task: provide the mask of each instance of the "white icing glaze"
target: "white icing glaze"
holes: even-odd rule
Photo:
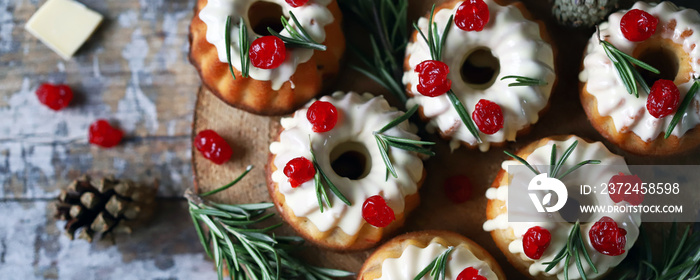
[[[385,259],[382,263],[382,273],[380,279],[392,280],[401,279],[413,279],[424,268],[448,248],[438,243],[433,239],[429,245],[424,248],[420,248],[414,245],[408,245],[404,250],[399,258],[393,258]],[[485,277],[489,280],[496,280],[498,279],[487,263],[479,259],[464,245],[460,244],[450,253],[449,258],[445,272],[445,279],[450,280],[456,279],[460,272],[466,268],[473,267],[478,270],[480,275]],[[429,274],[420,279],[428,280],[432,279]]]
[[[500,6],[492,0],[486,0],[490,13],[489,22],[481,32],[470,32],[464,31],[453,25],[447,37],[442,59],[452,71],[447,76],[452,82],[452,88],[470,114],[480,99],[487,99],[500,105],[503,111],[504,121],[504,128],[492,135],[480,134],[483,144],[479,145],[482,151],[488,150],[489,144],[515,140],[517,131],[538,121],[538,112],[547,105],[555,78],[552,47],[541,39],[538,24],[525,18],[515,6]],[[427,97],[418,93],[417,87],[419,83],[418,74],[414,70],[417,65],[423,61],[431,59],[429,48],[420,35],[416,42],[409,42],[406,55],[410,56],[408,62],[410,69],[404,73],[403,82],[411,85],[410,90],[416,95],[408,101],[409,107],[415,104],[422,106],[424,115],[430,119],[429,126],[437,127],[442,133],[447,133],[456,127],[455,131],[451,133],[453,150],[458,147],[460,141],[477,146],[476,140],[465,126],[452,106],[447,95],[436,97]],[[484,89],[474,88],[462,80],[460,72],[463,62],[472,52],[484,48],[490,49],[494,57],[500,60],[500,71],[491,87]],[[510,79],[500,81],[501,77],[515,75],[545,80],[549,85],[533,87],[528,86],[507,87],[514,80]],[[454,14],[461,1],[452,8],[446,8],[438,11],[434,18],[441,32],[450,16]],[[423,17],[418,20],[418,26],[427,34],[428,19]]]
[[[239,20],[242,16],[248,29],[249,38],[250,42],[262,35],[255,34],[247,16],[252,5],[257,2],[270,2],[281,6],[284,15],[288,18],[291,10],[302,25],[313,39],[319,42],[325,41],[325,26],[333,22],[334,18],[326,6],[333,0],[311,0],[306,4],[296,8],[292,7],[283,0],[208,0],[207,5],[199,12],[199,17],[207,26],[206,37],[207,41],[216,47],[220,61],[227,64],[225,38],[224,34],[226,17],[230,15],[232,28],[230,32],[231,38],[231,61],[234,68],[241,70],[239,47]],[[271,81],[273,90],[279,90],[285,82],[289,80],[296,70],[297,65],[307,62],[312,56],[314,51],[310,49],[300,48],[288,48],[286,60],[276,69],[260,69],[251,65],[249,74],[251,78],[264,81]],[[279,34],[289,36],[288,31],[284,30]]]
[[[586,90],[596,98],[598,113],[602,116],[611,116],[616,129],[621,133],[632,132],[647,142],[655,139],[663,132],[667,130],[674,114],[658,119],[649,114],[646,108],[647,94],[643,89],[639,88],[639,99],[627,92],[614,66],[608,58],[599,42],[595,33],[589,41],[583,63],[584,67],[579,76],[581,82],[587,83]],[[649,40],[669,39],[681,47],[691,58],[691,77],[698,77],[700,73],[700,48],[696,47],[700,42],[700,15],[697,11],[689,9],[680,9],[670,2],[663,2],[657,5],[641,2],[637,2],[632,8],[646,11],[658,18],[660,22],[655,33]],[[610,15],[608,21],[600,25],[600,36],[625,53],[630,54],[643,42],[632,42],[626,39],[622,33],[620,27],[621,18],[628,10],[623,10]],[[694,101],[671,134],[679,137],[700,123],[700,95],[696,95]],[[681,100],[685,96],[693,83],[692,79],[686,83],[678,85],[681,95]],[[663,26],[667,25],[672,20],[676,22],[676,28],[665,32]],[[683,38],[681,34],[687,30],[693,30],[692,35]]]
[[[297,217],[306,217],[322,232],[338,227],[349,235],[355,235],[366,221],[361,216],[363,202],[370,196],[381,195],[396,214],[404,212],[404,197],[416,193],[418,189],[417,183],[423,178],[423,163],[416,153],[390,147],[390,153],[399,178],[390,177],[385,181],[386,170],[373,133],[403,113],[393,109],[383,97],[375,97],[368,93],[361,96],[352,92],[345,94],[337,92],[331,96],[324,96],[319,99],[335,105],[339,113],[339,118],[336,125],[331,131],[323,133],[315,133],[306,117],[307,110],[313,100],[291,117],[282,119],[281,123],[284,129],[281,133],[279,142],[275,142],[270,145],[270,152],[275,155],[274,164],[277,169],[271,176],[273,181],[279,185],[279,190],[285,197],[286,203]],[[311,158],[309,141],[311,141],[318,163],[328,177],[349,200],[353,204],[349,207],[329,192],[332,208],[325,207],[323,214],[319,211],[313,179],[293,189],[282,169],[292,159],[298,157]],[[330,154],[335,148],[351,142],[361,143],[367,150],[371,164],[368,175],[357,180],[352,180],[338,175],[332,170]],[[383,133],[387,135],[415,139],[420,139],[409,128],[408,121]]]
[[[551,275],[556,274],[558,279],[564,279],[563,261],[548,272],[543,272],[547,266],[544,263],[552,260],[559,251],[565,245],[573,224],[566,222],[558,212],[552,214],[552,222],[508,222],[508,214],[504,213],[491,220],[486,221],[483,226],[485,231],[492,231],[498,229],[512,229],[516,239],[509,244],[508,248],[511,253],[518,255],[524,260],[531,261],[529,271],[531,275],[536,276],[540,274]],[[557,154],[561,155],[574,141],[579,140],[578,145],[561,169],[565,170],[584,160],[593,159],[601,160],[600,165],[594,166],[590,165],[566,176],[562,181],[567,187],[570,195],[579,193],[579,185],[586,184],[593,186],[608,182],[611,177],[621,172],[629,175],[629,171],[623,158],[608,151],[601,142],[589,143],[575,136],[565,141],[551,141],[546,145],[538,148],[526,158],[527,162],[540,171],[546,173],[549,166],[550,155],[553,143],[557,145]],[[594,223],[581,223],[581,234],[584,238],[586,249],[599,272],[595,274],[584,260],[582,264],[588,278],[593,279],[601,276],[624,259],[638,237],[641,218],[639,213],[596,213],[589,220],[597,221],[604,216],[612,217],[619,226],[627,231],[625,248],[626,252],[618,256],[610,256],[601,254],[592,247],[588,233]],[[527,230],[535,225],[548,229],[552,235],[552,240],[550,245],[539,260],[533,260],[524,255],[522,239]],[[532,174],[522,174],[530,171],[525,168],[518,168],[515,174],[507,174],[513,177],[509,181],[510,185],[506,185],[486,190],[487,198],[505,201],[507,206],[509,188],[523,190],[523,196],[527,197],[527,190],[530,179],[521,178],[532,178]],[[586,196],[588,203],[600,205],[627,205],[628,202],[615,203],[607,194],[597,193]],[[569,279],[581,279],[574,260],[568,266]],[[526,211],[519,214],[540,215],[549,215],[545,213],[536,214],[529,210],[514,208],[507,211]],[[506,172],[509,165],[522,165],[514,160],[504,161],[502,167]]]

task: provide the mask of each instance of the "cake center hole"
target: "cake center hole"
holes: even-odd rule
[[[462,64],[460,71],[461,76],[464,82],[474,88],[483,89],[490,87],[494,82],[500,71],[500,61],[492,53],[488,48],[480,48],[475,50],[467,56]]]
[[[587,221],[591,219],[592,215],[591,213],[582,213],[580,206],[583,205],[593,205],[591,200],[584,196],[573,194],[570,191],[570,195],[563,208],[559,212],[562,218],[568,222],[573,224],[578,220],[583,221]]]
[[[283,31],[283,26],[280,19],[283,15],[282,7],[279,5],[271,2],[259,1],[252,4],[248,11],[248,15],[249,23],[255,33],[261,36],[272,35],[267,31],[268,27],[277,32]]]
[[[654,46],[645,50],[639,55],[638,59],[652,66],[660,71],[660,74],[655,74],[639,67],[640,66],[635,66],[649,87],[651,88],[655,81],[662,79],[674,81],[678,73],[680,65],[679,59],[673,51],[661,46]]]
[[[353,180],[361,179],[367,176],[371,168],[371,163],[368,150],[363,144],[356,142],[350,142],[341,144],[333,149],[330,155],[332,170],[338,175]]]

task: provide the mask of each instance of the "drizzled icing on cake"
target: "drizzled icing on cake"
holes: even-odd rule
[[[491,0],[486,0],[490,13],[490,20],[481,32],[466,32],[453,25],[449,32],[443,51],[443,60],[451,70],[447,77],[452,80],[452,89],[470,114],[480,99],[487,99],[500,105],[503,111],[504,127],[493,135],[480,134],[483,144],[478,145],[482,151],[488,150],[490,143],[498,143],[506,141],[514,141],[518,130],[538,121],[538,114],[547,104],[555,78],[552,47],[541,39],[538,24],[524,18],[516,6],[501,6]],[[419,83],[418,74],[414,70],[417,65],[423,61],[432,59],[428,45],[419,35],[414,42],[408,42],[407,53],[409,70],[404,73],[403,84],[410,84],[410,90],[414,95],[408,102],[408,107],[417,104],[422,106],[423,114],[430,119],[429,127],[438,129],[446,135],[452,137],[451,148],[456,149],[461,141],[473,145],[477,145],[476,140],[462,122],[447,96],[429,97],[421,95],[416,88]],[[488,49],[500,62],[500,70],[492,86],[483,89],[466,83],[462,79],[460,71],[466,58],[474,51]],[[501,81],[501,77],[516,75],[547,81],[548,86],[528,86],[508,87],[512,80]],[[448,22],[449,17],[455,13],[461,2],[457,2],[453,8],[447,8],[437,11],[433,19],[441,31]],[[423,17],[418,20],[418,27],[427,35],[428,18]]]
[[[225,25],[227,16],[231,16],[231,59],[232,65],[237,71],[241,69],[239,46],[239,18],[243,17],[248,28],[249,40],[251,42],[261,35],[254,32],[247,16],[252,5],[257,2],[270,2],[280,6],[284,15],[288,17],[291,10],[309,35],[317,42],[326,41],[325,26],[333,22],[334,18],[327,6],[332,0],[316,0],[310,1],[306,4],[296,8],[292,7],[283,0],[208,0],[207,5],[199,12],[199,17],[207,26],[206,37],[207,41],[216,47],[220,62],[228,63],[226,55],[225,32]],[[279,90],[285,82],[289,80],[296,70],[297,65],[307,62],[312,57],[314,50],[302,48],[289,48],[287,52],[287,59],[276,69],[262,69],[251,66],[249,74],[251,78],[263,81],[271,81],[273,90]],[[286,30],[281,30],[280,35],[290,36]]]
[[[416,275],[439,255],[444,252],[448,248],[438,242],[438,238],[434,238],[425,248],[421,248],[414,245],[407,245],[399,258],[393,258],[385,259],[382,263],[382,273],[380,279],[392,280],[395,279],[413,279]],[[473,267],[479,271],[479,275],[486,277],[489,280],[498,280],[497,276],[491,269],[487,263],[479,259],[470,251],[466,245],[460,244],[450,253],[445,272],[445,280],[455,280],[460,272],[466,268]],[[421,278],[426,280],[432,279],[429,274]]]
[[[284,130],[280,135],[279,142],[273,142],[270,146],[271,153],[275,155],[274,164],[278,169],[270,176],[272,180],[279,185],[279,192],[285,196],[285,201],[297,217],[307,217],[322,233],[337,227],[349,235],[355,235],[366,222],[362,216],[362,204],[370,196],[381,195],[396,214],[403,213],[405,206],[404,196],[416,193],[418,189],[417,183],[423,178],[423,162],[415,153],[390,147],[391,158],[399,178],[386,177],[386,169],[378,148],[373,132],[378,130],[403,113],[393,109],[383,97],[375,97],[368,93],[361,96],[353,92],[346,94],[337,91],[333,96],[323,96],[320,100],[332,103],[338,110],[339,116],[337,124],[331,131],[323,133],[315,133],[306,117],[307,110],[312,101],[292,116],[281,120]],[[282,171],[287,162],[296,157],[311,158],[310,141],[311,141],[317,161],[328,177],[353,205],[347,206],[334,195],[329,194],[333,207],[328,207],[321,213],[316,198],[314,180],[308,181],[293,189]],[[336,148],[343,149],[350,143],[358,143],[366,148],[369,161],[369,170],[365,177],[355,180],[337,175],[331,165],[331,154]],[[411,139],[419,139],[410,129],[408,123],[405,122],[383,133],[387,135]]]
[[[565,279],[563,270],[565,262],[559,262],[550,272],[544,272],[547,266],[545,262],[551,261],[567,242],[569,233],[574,225],[567,222],[558,213],[542,213],[538,215],[552,215],[551,222],[508,222],[508,213],[504,213],[484,223],[483,227],[485,231],[512,229],[516,238],[509,244],[508,249],[511,253],[518,255],[524,260],[532,261],[529,267],[529,273],[534,276],[541,274],[549,275],[556,274],[558,279]],[[572,137],[565,141],[552,141],[532,152],[525,160],[542,173],[546,173],[551,155],[552,144],[557,144],[557,154],[561,155],[574,141],[579,140],[578,145],[571,155],[566,161],[562,169],[565,170],[584,160],[595,159],[602,161],[598,166],[588,165],[564,177],[561,181],[568,187],[570,198],[578,192],[578,186],[583,184],[598,186],[609,181],[611,177],[621,172],[629,175],[629,171],[623,158],[608,151],[601,142],[588,143],[577,137]],[[581,233],[586,249],[599,273],[595,274],[585,260],[582,264],[588,278],[592,279],[601,276],[621,262],[638,237],[641,218],[639,213],[598,213],[587,219],[597,221],[604,216],[612,217],[619,226],[627,231],[625,248],[626,252],[618,256],[610,256],[602,254],[592,247],[588,233],[594,223],[581,223]],[[523,190],[523,196],[527,197],[528,184],[533,174],[525,168],[511,168],[508,183],[497,188],[489,188],[486,193],[486,197],[491,200],[502,200],[508,205],[509,188],[515,190]],[[539,260],[533,260],[524,255],[522,238],[529,228],[539,226],[548,230],[552,236],[551,243]],[[627,205],[626,201],[615,203],[607,193],[598,192],[587,196],[586,202],[591,204],[604,206]],[[581,277],[573,260],[568,266],[569,279],[580,279]],[[503,162],[502,169],[509,171],[508,166],[523,165],[515,160],[508,160]],[[508,212],[520,211],[520,214],[536,215],[529,209],[511,208]]]
[[[638,98],[628,93],[619,75],[598,40],[598,36],[594,34],[588,44],[585,58],[583,62],[584,68],[579,76],[580,81],[586,83],[586,90],[596,98],[598,113],[602,116],[607,116],[611,117],[618,132],[622,133],[631,132],[648,142],[654,140],[667,130],[674,114],[658,119],[650,115],[646,108],[648,94],[640,89]],[[686,95],[693,82],[692,77],[700,76],[700,48],[696,46],[700,43],[700,14],[696,11],[688,9],[682,10],[669,2],[663,2],[659,4],[650,4],[638,1],[632,8],[646,11],[659,19],[659,23],[655,35],[646,40],[670,40],[689,55],[690,72],[687,77],[682,77],[683,82],[678,85],[679,79],[675,80],[681,95],[681,99]],[[626,39],[620,29],[620,22],[622,17],[628,10],[623,10],[610,15],[607,22],[600,24],[600,36],[620,50],[628,54],[633,54],[636,48],[645,42],[633,42]],[[671,133],[675,136],[680,137],[700,123],[700,95],[696,95],[682,119]]]

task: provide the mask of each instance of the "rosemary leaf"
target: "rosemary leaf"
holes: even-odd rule
[[[538,79],[521,76],[513,75],[509,75],[501,78],[501,80],[510,79],[515,79],[515,82],[508,85],[509,87],[522,86],[541,86],[549,84],[546,81]]]
[[[453,106],[457,112],[460,118],[470,132],[475,138],[478,143],[482,143],[479,133],[478,129],[469,115],[469,114],[462,103],[457,97],[454,92],[450,89],[446,94],[447,94]]]
[[[383,133],[392,128],[407,120],[414,114],[415,114],[418,109],[418,105],[414,105],[411,109],[409,109],[406,113],[391,121],[379,130],[375,132],[375,134],[379,134]]]
[[[394,167],[389,157],[388,152],[388,145],[384,142],[381,139],[378,135],[375,135],[375,138],[380,151],[380,155],[381,155],[387,170],[387,174],[390,173],[394,178],[398,178]],[[388,180],[388,177],[385,179]]]
[[[556,150],[556,144],[553,144],[551,150],[550,160],[549,177],[555,177],[557,151]]]
[[[664,138],[667,139],[680,121],[687,110],[687,109],[694,98],[696,94],[700,88],[700,82],[695,78],[693,84],[687,93],[676,112],[665,134]]]
[[[243,173],[233,181],[228,184],[214,190],[200,194],[200,196],[204,197],[207,196],[214,194],[229,188],[230,187],[236,184],[246,175],[252,170],[254,166],[252,165],[248,165]]]
[[[573,152],[575,148],[576,148],[578,144],[578,140],[576,140],[566,149],[561,158],[557,162],[553,171],[550,175],[550,177],[555,178],[557,178],[557,175],[563,165]],[[552,158],[552,162],[556,159]]]
[[[231,27],[231,17],[230,15],[226,17],[224,37],[225,41],[226,51],[227,60],[230,72],[234,80],[236,80],[236,78],[231,61],[231,49],[230,51],[231,41],[230,33]]]
[[[247,26],[244,20],[241,16],[239,23],[239,50],[241,62],[241,76],[245,78],[249,77],[250,60],[249,51],[250,45],[248,37],[248,33]]]
[[[514,159],[518,161],[530,169],[535,175],[539,175],[540,173],[530,165],[527,161],[520,157],[505,150],[504,149],[504,153]]]

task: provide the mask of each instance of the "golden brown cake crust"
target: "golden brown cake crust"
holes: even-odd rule
[[[543,21],[535,19],[522,2],[516,2],[508,4],[500,0],[493,0],[498,4],[503,6],[508,5],[512,5],[519,9],[525,19],[532,21],[538,24],[539,27],[540,37],[552,47],[553,55],[555,59],[555,66],[558,52],[550,37],[545,24]],[[434,13],[436,13],[443,9],[448,9],[453,8],[456,4],[465,1],[463,0],[451,0],[436,6]],[[516,137],[522,136],[528,134],[533,125],[529,124],[517,131]],[[410,97],[421,94],[412,92],[412,83],[406,83],[406,94]],[[538,118],[541,118],[543,114],[549,111],[551,96],[544,108],[538,112]],[[412,70],[409,63],[410,58],[410,54],[407,54],[404,60],[404,71]],[[428,122],[429,118],[424,114],[422,105],[420,106],[418,112],[421,120]],[[440,137],[446,140],[451,139],[451,131],[444,132],[439,130]],[[408,40],[411,42],[415,42],[420,38],[418,31],[414,31]],[[478,148],[478,145],[472,145],[461,140],[462,145],[473,149]],[[499,143],[490,143],[491,146],[496,147],[500,147],[506,144],[506,141]],[[555,78],[552,88],[552,94],[554,90],[557,86],[559,80]],[[431,15],[429,11],[424,17],[428,18]],[[458,123],[455,125],[463,125],[462,123]]]
[[[285,202],[285,196],[279,190],[279,185],[272,180],[271,176],[278,169],[274,163],[275,155],[270,153],[268,157],[268,162],[265,169],[266,173],[268,191],[272,200],[283,219],[300,235],[305,239],[319,246],[329,249],[339,251],[353,251],[366,249],[376,246],[379,242],[395,233],[405,222],[406,216],[420,204],[420,197],[418,192],[404,197],[405,201],[405,207],[403,212],[395,215],[395,220],[386,227],[382,228],[375,227],[367,223],[363,225],[356,235],[349,235],[337,227],[325,232],[319,231],[317,227],[307,218],[294,215],[293,211]],[[426,172],[424,168],[422,178],[417,184],[418,190],[422,185],[426,176]],[[279,141],[279,136],[283,129],[281,128],[275,141]]]
[[[510,253],[508,247],[510,243],[516,239],[512,229],[496,229],[491,231],[491,235],[497,246],[507,258],[510,263],[520,272],[524,275],[532,279],[536,279],[553,280],[557,279],[556,275],[548,276],[541,274],[534,278],[529,272],[529,267],[532,261],[524,260],[517,255]],[[572,135],[553,136],[541,139],[530,144],[518,150],[515,154],[522,158],[526,158],[538,148],[543,146],[552,141],[564,141],[574,136]],[[489,199],[487,203],[486,212],[486,219],[490,220],[494,219],[498,216],[507,212],[507,207],[504,201],[493,199]],[[500,169],[490,188],[498,188],[502,186],[508,185],[508,174],[504,169]],[[586,142],[590,143],[588,140],[584,139]]]
[[[504,273],[501,268],[492,256],[484,249],[473,241],[455,232],[438,230],[428,230],[424,231],[414,232],[401,235],[389,241],[376,250],[364,263],[358,275],[358,280],[366,280],[377,279],[381,277],[381,265],[384,260],[390,258],[399,258],[406,247],[412,245],[422,248],[426,247],[437,237],[436,241],[444,246],[457,246],[463,244],[479,259],[486,262],[499,279],[506,279]]]
[[[201,9],[207,4],[207,0],[198,0],[194,8],[194,15],[191,23],[189,36],[190,46],[189,60],[195,66],[205,87],[226,103],[234,107],[253,113],[263,115],[281,115],[291,113],[314,97],[319,94],[328,81],[333,81],[340,68],[340,61],[345,50],[345,38],[341,29],[342,14],[336,1],[332,0],[328,7],[334,17],[335,21],[325,26],[326,40],[323,44],[327,46],[327,51],[321,51],[315,50],[310,60],[297,66],[295,73],[291,76],[290,81],[285,82],[279,90],[273,90],[270,81],[261,81],[250,78],[243,78],[240,71],[234,69],[236,80],[231,76],[228,65],[219,60],[216,47],[206,40],[206,34],[207,26],[198,16]]]

